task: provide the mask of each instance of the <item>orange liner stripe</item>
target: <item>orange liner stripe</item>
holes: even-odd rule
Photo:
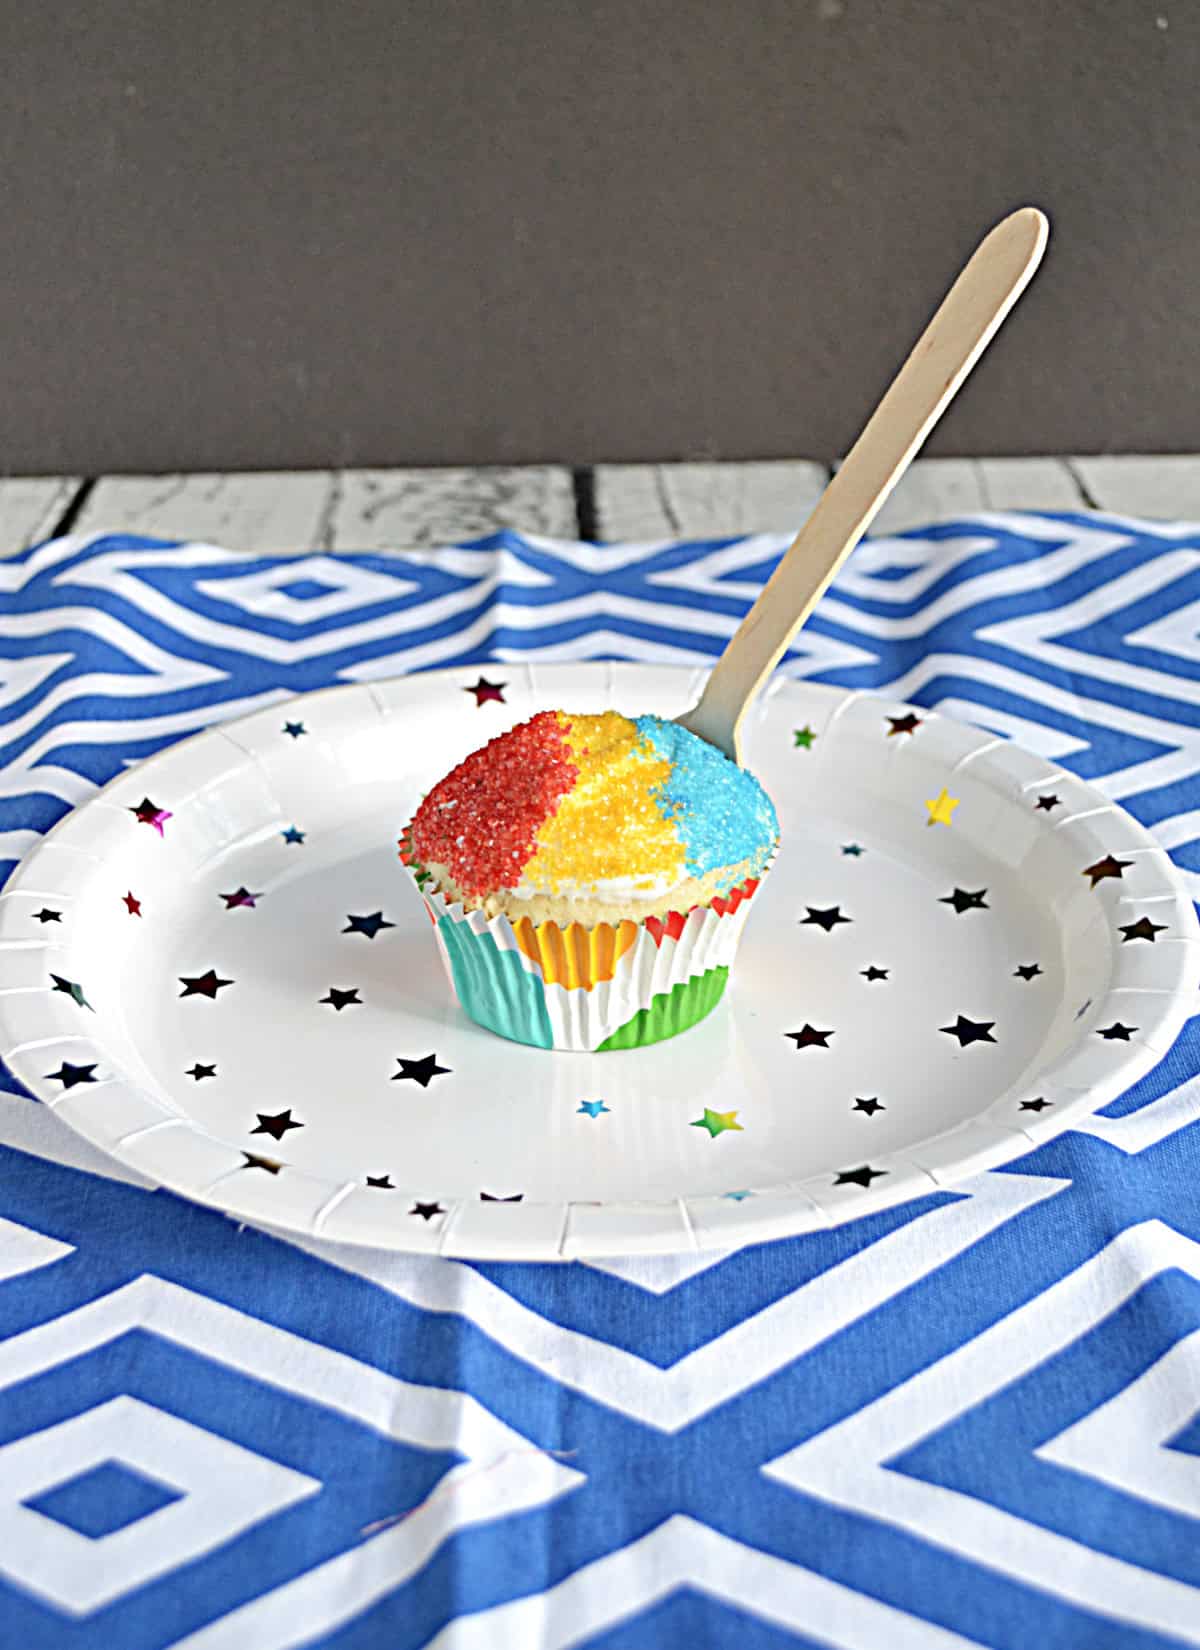
[[[590,990],[594,984],[612,980],[619,959],[634,945],[639,924],[627,919],[616,926],[603,922],[590,928],[574,922],[564,929],[553,921],[535,925],[529,917],[522,917],[512,927],[522,953],[540,966],[545,983]]]

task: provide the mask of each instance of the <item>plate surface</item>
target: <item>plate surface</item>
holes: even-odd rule
[[[814,1229],[924,1194],[1015,1157],[1117,1096],[1169,1049],[1200,986],[1200,932],[1193,907],[1165,852],[1139,824],[1088,784],[988,733],[880,697],[778,678],[756,708],[746,750],[782,817],[782,852],[754,904],[724,1002],[690,1033],[640,1051],[554,1054],[503,1041],[469,1022],[449,992],[423,905],[396,858],[396,836],[424,791],[471,748],[541,708],[678,712],[695,699],[703,674],[641,665],[488,666],[499,696],[473,671],[439,672],[308,695],[174,746],[120,777],[54,828],[0,893],[0,1052],[23,1083],[91,1142],[165,1186],[242,1218],[355,1243],[464,1256],[540,1259],[726,1246]]]

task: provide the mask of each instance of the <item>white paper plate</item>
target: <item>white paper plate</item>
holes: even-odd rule
[[[488,666],[504,698],[473,691],[478,671],[450,671],[323,691],[185,741],[120,777],[70,816],[23,862],[0,898],[0,1052],[23,1083],[88,1140],[163,1185],[241,1218],[348,1242],[473,1257],[552,1258],[724,1246],[814,1229],[931,1192],[1015,1157],[1112,1099],[1164,1055],[1196,1000],[1200,961],[1196,914],[1167,856],[1139,824],[1083,781],[983,731],[874,696],[777,679],[755,712],[747,758],[778,804],[784,834],[777,864],[755,899],[724,1002],[682,1037],[628,1053],[556,1054],[503,1041],[465,1018],[445,982],[426,911],[397,859],[396,838],[423,792],[470,749],[539,708],[677,712],[695,699],[703,674],[635,665]],[[945,793],[950,823],[930,823],[930,804]]]

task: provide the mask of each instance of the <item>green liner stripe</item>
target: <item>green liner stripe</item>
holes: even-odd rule
[[[714,1008],[723,994],[728,976],[728,966],[722,965],[674,986],[671,991],[656,995],[648,1008],[642,1009],[600,1044],[597,1052],[634,1048],[674,1036],[695,1024]]]

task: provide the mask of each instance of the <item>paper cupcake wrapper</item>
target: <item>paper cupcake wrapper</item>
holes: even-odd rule
[[[477,1022],[510,1039],[543,1048],[600,1052],[641,1046],[678,1034],[708,1014],[719,1000],[748,914],[749,902],[761,879],[752,879],[706,907],[636,922],[561,925],[487,916],[430,890],[426,874],[409,864],[433,924],[450,983],[465,1011]]]

